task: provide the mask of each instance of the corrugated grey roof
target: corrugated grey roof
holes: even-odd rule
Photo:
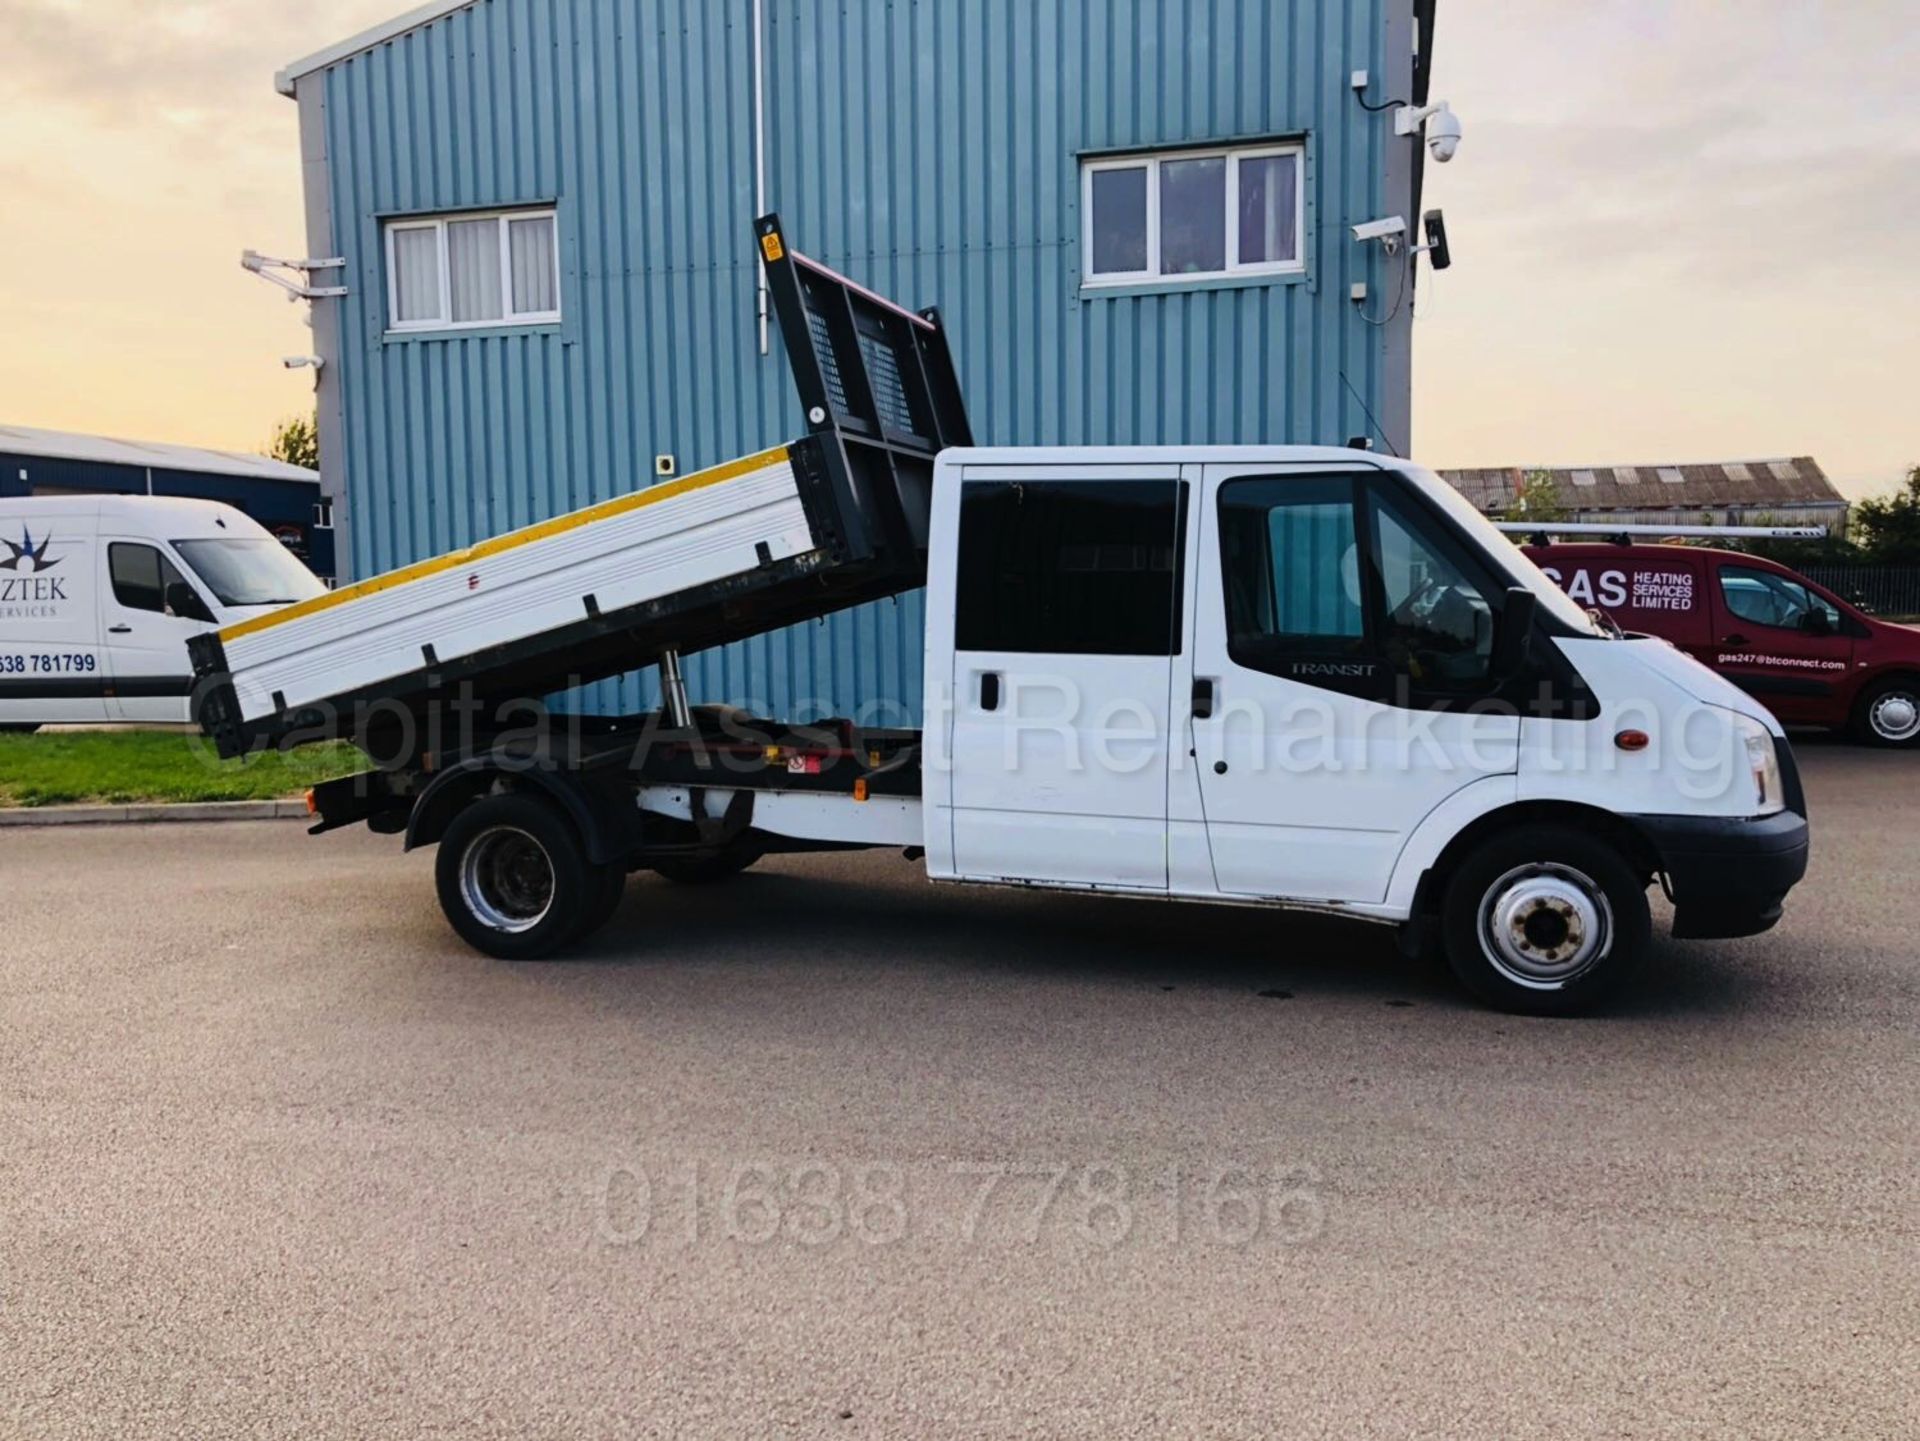
[[[0,424],[0,453],[242,477],[313,482],[319,479],[318,472],[257,455],[206,449],[181,445],[134,441]]]
[[[1574,467],[1512,467],[1447,470],[1441,474],[1480,510],[1501,509],[1513,500],[1525,476],[1544,470],[1555,480],[1564,507],[1581,511],[1751,508],[1771,506],[1843,505],[1847,503],[1811,456],[1765,460],[1704,463]]]

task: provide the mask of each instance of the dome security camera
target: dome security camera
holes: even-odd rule
[[[1417,136],[1424,126],[1426,140],[1436,163],[1449,162],[1457,152],[1464,131],[1460,122],[1453,114],[1447,101],[1431,105],[1402,107],[1394,113],[1395,133],[1402,136]]]

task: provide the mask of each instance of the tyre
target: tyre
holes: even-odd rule
[[[1853,735],[1866,744],[1895,748],[1909,748],[1920,744],[1920,680],[1910,677],[1891,677],[1867,687],[1856,703],[1851,728]]]
[[[749,840],[741,840],[718,852],[702,855],[662,858],[651,863],[651,868],[663,877],[678,884],[703,885],[715,883],[732,877],[750,868],[764,855],[758,844]]]
[[[1651,915],[1644,881],[1608,841],[1559,826],[1531,824],[1500,833],[1479,844],[1453,873],[1444,895],[1442,925],[1445,954],[1455,977],[1478,998],[1501,1010],[1530,1015],[1574,1015],[1588,1008],[1628,978],[1643,961],[1651,943]]]
[[[601,869],[588,863],[570,822],[550,804],[532,797],[507,793],[478,800],[456,815],[444,834],[436,861],[436,884],[441,907],[453,929],[473,948],[499,959],[526,960],[544,958],[576,938],[585,922],[605,900],[607,888]]]
[[[597,933],[612,919],[624,897],[628,873],[624,861],[616,861],[597,868],[598,874],[596,883],[599,888],[577,932],[576,939],[583,940]]]
[[[37,723],[6,723],[0,725],[0,734],[16,734],[27,735],[36,733],[42,727]]]

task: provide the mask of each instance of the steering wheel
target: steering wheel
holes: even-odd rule
[[[1393,612],[1393,617],[1398,624],[1408,624],[1420,614],[1418,610],[1419,602],[1436,591],[1445,588],[1445,582],[1437,578],[1429,577],[1419,588],[1411,593]]]

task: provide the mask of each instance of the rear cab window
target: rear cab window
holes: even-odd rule
[[[1067,480],[1059,481],[968,481],[962,491],[955,649],[965,652],[1169,657],[1180,652],[1182,636],[1183,483],[1175,480]]]

